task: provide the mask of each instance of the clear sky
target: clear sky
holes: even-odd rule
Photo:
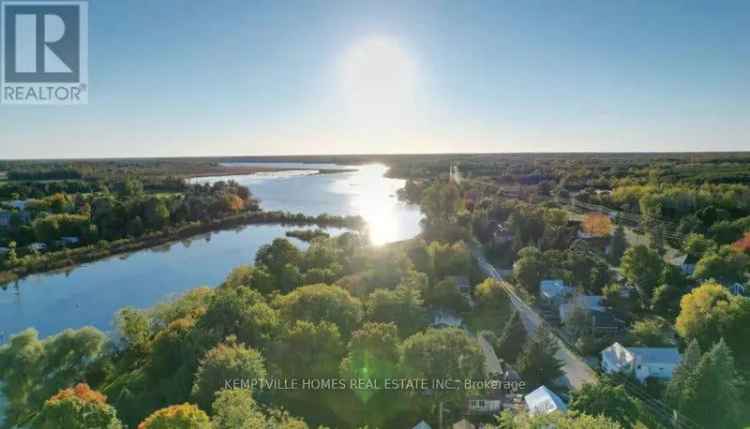
[[[608,1],[358,1],[139,0],[119,1],[99,0],[90,2],[90,101],[86,107],[0,106],[0,158],[244,155],[334,153],[600,151],[679,151],[750,150],[750,1],[630,0]]]

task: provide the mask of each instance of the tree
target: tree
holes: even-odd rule
[[[627,250],[624,255],[621,261],[621,268],[623,273],[627,280],[635,284],[641,296],[641,301],[644,307],[650,305],[653,294],[653,291],[657,286],[663,270],[664,263],[659,254],[643,245],[638,245]]]
[[[604,416],[622,425],[622,427],[628,429],[633,427],[639,419],[639,412],[635,402],[627,394],[623,386],[619,386],[612,383],[605,379],[598,383],[588,383],[583,385],[580,389],[573,392],[570,407],[571,410],[584,414],[592,416]]]
[[[750,231],[747,231],[743,237],[735,242],[732,246],[735,251],[739,252],[743,252],[747,254],[750,253]]]
[[[226,389],[217,392],[216,397],[212,405],[213,415],[211,420],[213,429],[258,429],[267,427],[265,415],[261,412],[252,396],[252,391],[245,389]]]
[[[609,251],[608,255],[610,260],[613,264],[618,265],[627,248],[627,244],[624,227],[622,225],[618,225],[613,234],[610,240]]]
[[[424,378],[430,380],[459,379],[460,380],[475,379],[483,375],[484,357],[476,340],[468,336],[464,331],[454,328],[428,329],[424,332],[420,332],[406,339],[403,344],[403,351],[401,364],[403,376],[407,378]],[[460,399],[467,393],[460,389],[446,392],[435,392],[441,398],[452,397]]]
[[[428,321],[428,316],[422,300],[420,290],[401,285],[394,290],[377,289],[370,294],[366,302],[366,320],[384,323],[393,322],[398,328],[400,335],[405,338],[424,328]]]
[[[9,343],[0,347],[0,386],[2,394],[6,398],[5,422],[11,426],[26,422],[32,412],[40,409],[45,401],[58,391],[85,380],[85,376],[90,368],[102,355],[107,336],[93,328],[88,327],[77,330],[66,330],[61,333],[39,341],[37,330],[28,329],[12,337]]]
[[[535,429],[544,428],[567,429],[622,429],[621,425],[602,415],[594,416],[572,412],[561,413],[555,412],[549,414],[531,415],[529,413],[515,414],[507,410],[502,412],[498,419],[499,423],[499,429]]]
[[[396,326],[391,323],[386,324],[376,323],[366,323],[358,330],[354,332],[348,346],[348,353],[341,363],[340,371],[342,378],[348,379],[367,380],[377,381],[379,386],[383,386],[386,378],[396,378],[400,356],[400,341]],[[367,402],[375,394],[375,390],[362,389],[354,392],[363,402]]]
[[[121,429],[123,424],[118,420],[115,409],[106,403],[106,397],[100,393],[92,389],[86,384],[78,384],[74,388],[64,389],[46,401],[39,414],[32,422],[32,429],[88,429],[92,428],[113,429]]]
[[[710,351],[704,354],[696,368],[692,371],[685,384],[685,397],[682,411],[705,427],[736,427],[742,408],[742,401],[740,376],[736,369],[731,351],[724,341],[720,340]]]
[[[469,310],[470,306],[465,296],[459,289],[455,281],[451,279],[444,279],[430,287],[425,295],[425,301],[430,307],[450,310],[456,313],[463,313]]]
[[[518,284],[534,295],[538,292],[539,284],[543,278],[545,271],[545,266],[541,252],[537,249],[533,247],[527,247],[519,251],[519,259],[513,264],[513,274],[514,278]]]
[[[215,290],[209,301],[204,314],[197,322],[197,327],[207,343],[215,344],[232,335],[237,337],[238,342],[257,348],[264,348],[279,322],[277,312],[268,305],[263,297],[257,291],[242,287],[222,287]]]
[[[363,316],[362,304],[358,299],[353,297],[345,290],[337,286],[319,284],[301,287],[286,295],[279,297],[275,303],[281,314],[283,319],[290,321],[301,320],[315,322],[328,321],[337,325],[341,333],[347,337],[360,322]]]
[[[162,228],[168,224],[170,219],[170,213],[164,201],[160,198],[156,197],[152,197],[147,200],[144,206],[144,218],[145,224],[148,229],[157,230]]]
[[[699,258],[703,256],[704,254],[717,248],[716,243],[712,240],[705,237],[704,235],[696,233],[691,233],[685,238],[683,249],[686,254]]]
[[[750,268],[750,256],[744,253],[737,252],[729,246],[723,246],[716,252],[710,252],[704,255],[697,263],[692,277],[699,280],[706,280],[713,279],[728,285],[737,282],[744,283],[746,274]]]
[[[693,372],[697,367],[700,362],[702,354],[698,341],[693,339],[689,344],[678,366],[674,369],[672,377],[668,384],[664,395],[667,402],[676,409],[680,410],[684,410],[686,406],[687,396],[687,384]]]
[[[744,362],[748,362],[747,354],[750,350],[746,340],[750,337],[750,299],[744,297],[732,295],[726,288],[716,283],[707,282],[682,297],[680,305],[680,313],[676,320],[676,329],[678,334],[687,341],[696,339],[704,350],[711,347],[717,338],[723,338],[729,345],[737,356]]]
[[[562,368],[563,364],[556,356],[559,346],[556,339],[550,335],[548,331],[543,327],[539,327],[533,336],[528,339],[517,360],[517,367],[523,378],[530,387],[534,387],[550,383],[564,374]]]
[[[264,245],[257,251],[255,259],[255,266],[264,265],[273,276],[279,278],[286,265],[299,266],[302,260],[302,253],[288,240],[284,238],[278,238],[273,240],[270,245]]]
[[[282,333],[273,350],[274,362],[278,364],[285,376],[291,378],[320,378],[335,377],[339,372],[339,365],[345,352],[345,348],[338,327],[331,322],[323,321],[317,323],[301,320],[292,323],[288,329]]]
[[[145,357],[150,350],[150,322],[148,317],[145,312],[128,307],[119,310],[115,319],[115,325],[120,338],[120,344],[122,349],[127,351],[132,354],[134,358],[138,358]]]
[[[522,350],[526,340],[526,331],[521,320],[519,312],[514,310],[505,326],[501,336],[498,341],[498,351],[500,357],[507,362],[511,363],[515,362]]]
[[[192,390],[193,399],[204,409],[210,409],[215,393],[223,388],[228,380],[263,380],[267,376],[264,360],[260,353],[241,344],[237,344],[231,341],[220,344],[208,352],[202,360],[195,376],[195,380]]]
[[[674,345],[670,336],[671,331],[669,326],[663,321],[656,319],[643,319],[635,322],[629,330],[630,345],[642,347],[666,347]]]
[[[662,224],[658,223],[651,229],[650,234],[650,244],[651,248],[655,250],[658,254],[662,256],[666,253],[665,242],[664,238],[665,234],[664,226]]]
[[[599,213],[588,213],[585,217],[582,223],[582,228],[585,232],[594,236],[601,237],[609,235],[612,228],[612,222],[607,214]]]
[[[212,429],[210,421],[208,417],[204,412],[194,405],[185,403],[187,404],[175,405],[156,411],[138,425],[138,429]]]

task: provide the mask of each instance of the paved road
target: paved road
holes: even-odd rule
[[[543,324],[544,320],[529,306],[519,297],[515,293],[512,286],[503,280],[501,275],[498,272],[484,257],[478,249],[474,249],[474,256],[478,260],[480,268],[488,275],[498,280],[508,292],[513,305],[518,311],[525,328],[529,334],[533,334],[539,326]],[[568,386],[577,389],[586,383],[596,382],[597,378],[595,373],[582,359],[572,352],[568,348],[563,341],[555,337],[559,345],[559,349],[557,356],[563,363],[564,381]]]

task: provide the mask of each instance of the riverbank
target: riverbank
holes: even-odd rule
[[[307,225],[315,225],[319,227],[334,227],[361,230],[366,226],[362,218],[357,216],[334,216],[325,214],[310,216],[299,213],[295,214],[281,211],[252,211],[203,222],[194,222],[165,229],[161,231],[146,234],[138,238],[124,239],[76,248],[46,253],[26,259],[23,266],[0,272],[0,285],[4,285],[34,274],[49,272],[73,267],[112,256],[156,247],[172,242],[187,239],[200,234],[256,224]]]

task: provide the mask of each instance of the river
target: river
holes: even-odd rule
[[[283,237],[289,228],[278,225],[251,225],[233,230],[227,230],[203,235],[169,245],[113,257],[76,267],[67,271],[29,276],[0,290],[0,344],[7,341],[11,335],[29,327],[37,329],[43,338],[69,328],[93,326],[106,332],[111,331],[114,312],[125,306],[145,308],[190,289],[200,286],[217,286],[235,266],[252,261],[258,248],[278,237]],[[316,174],[308,169],[342,168],[334,165],[285,163],[269,165],[298,170],[242,176],[192,179],[198,182],[232,179],[250,187],[252,194],[261,200],[261,207],[266,210],[283,210],[308,214],[360,215],[368,222],[371,240],[376,245],[410,238],[419,233],[420,210],[397,201],[396,192],[405,181],[383,177],[387,167],[380,165],[349,167],[357,171],[328,174]],[[301,247],[306,246],[302,241],[292,240]]]

